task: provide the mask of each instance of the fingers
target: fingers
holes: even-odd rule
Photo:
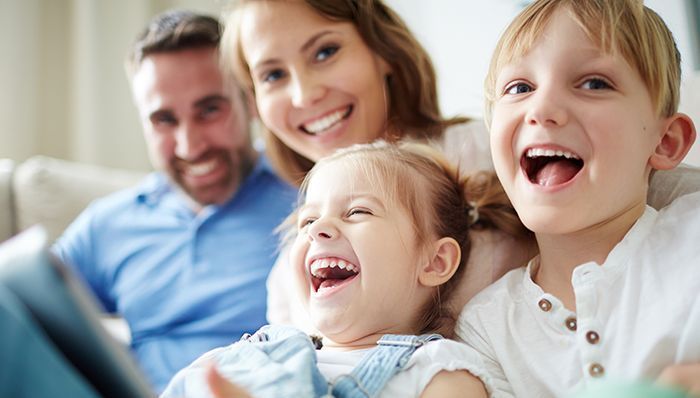
[[[236,385],[225,378],[220,374],[216,368],[215,363],[212,363],[207,366],[206,375],[207,383],[214,397],[219,398],[252,398],[252,396],[239,386]]]
[[[658,384],[682,389],[694,397],[700,397],[700,363],[694,363],[690,364],[682,364],[672,365],[665,368],[657,380]]]

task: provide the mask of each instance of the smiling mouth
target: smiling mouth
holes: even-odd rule
[[[567,151],[536,148],[529,148],[521,158],[521,167],[525,172],[530,182],[542,186],[553,186],[563,184],[573,179],[583,167],[584,163],[582,159],[577,154]]]
[[[314,260],[310,265],[310,270],[312,286],[315,292],[319,292],[337,287],[346,283],[355,278],[359,273],[359,267],[342,259],[330,257],[328,258],[322,258]]]
[[[302,124],[299,128],[306,133],[312,135],[319,135],[328,131],[340,122],[348,118],[353,110],[353,105],[349,105],[347,108],[335,111],[325,116],[308,123]]]

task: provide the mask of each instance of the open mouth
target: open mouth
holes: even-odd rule
[[[584,163],[582,159],[576,154],[568,151],[537,148],[529,148],[521,159],[521,167],[525,172],[529,180],[533,183],[542,186],[553,186],[563,184],[573,179],[583,167]]]
[[[330,289],[336,288],[354,279],[359,273],[359,267],[342,259],[331,257],[325,258],[315,259],[310,265],[311,282],[315,292],[319,292]]]
[[[350,105],[346,108],[335,111],[325,116],[308,123],[302,124],[299,128],[307,134],[316,135],[322,134],[329,130],[343,120],[347,119],[353,111],[353,105]]]

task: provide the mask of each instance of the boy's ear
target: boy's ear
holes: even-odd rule
[[[461,259],[461,250],[456,240],[450,237],[444,237],[435,242],[433,251],[429,260],[419,271],[419,281],[423,286],[434,287],[445,283],[452,277],[457,270]]]
[[[667,119],[664,131],[660,141],[649,160],[649,163],[653,169],[663,170],[672,169],[680,163],[689,151],[696,139],[696,131],[693,121],[686,115],[681,113],[677,113]]]

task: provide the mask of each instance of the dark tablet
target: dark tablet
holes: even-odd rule
[[[25,305],[56,346],[103,397],[152,397],[156,395],[136,365],[127,348],[113,338],[103,327],[100,321],[98,307],[90,293],[70,270],[48,251],[46,232],[40,227],[34,227],[0,245],[0,282],[16,295]]]

